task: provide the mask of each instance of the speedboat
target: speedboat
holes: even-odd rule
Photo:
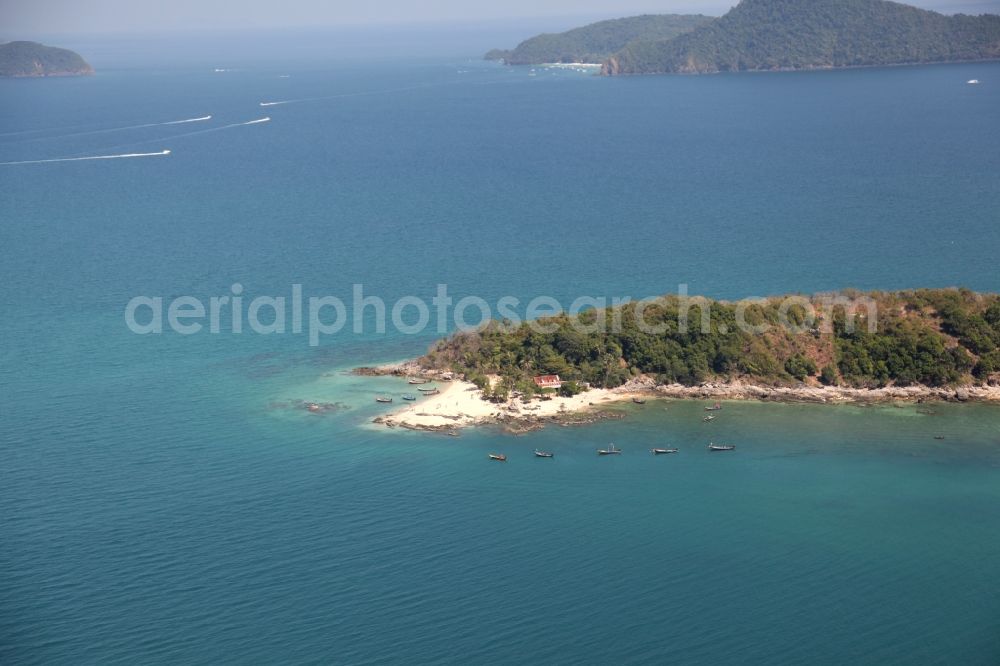
[[[541,451],[536,449],[534,452],[535,457],[542,458],[554,458],[554,453]]]
[[[679,452],[679,449],[673,448],[655,448],[650,451],[655,455],[660,455],[675,454]]]
[[[703,418],[703,422],[710,422],[715,420],[715,417],[710,415]]]
[[[601,456],[616,455],[621,455],[621,450],[617,448],[614,444],[610,444],[607,449],[599,449],[597,453]]]
[[[493,461],[507,462],[507,456],[502,454],[498,454],[491,453],[488,458]]]
[[[708,450],[713,452],[724,451],[733,451],[737,448],[732,445],[716,445],[713,443],[708,446]]]
[[[967,81],[967,84],[974,85],[978,84],[981,82],[977,79],[972,79]]]

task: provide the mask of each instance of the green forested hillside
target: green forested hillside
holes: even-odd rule
[[[751,305],[707,300],[683,309],[678,297],[665,297],[638,311],[635,303],[603,311],[587,311],[576,317],[561,316],[540,321],[551,328],[543,332],[527,324],[505,328],[497,323],[478,332],[459,334],[440,342],[420,361],[425,367],[450,368],[480,382],[490,373],[508,378],[507,385],[531,392],[531,375],[558,374],[565,380],[586,381],[598,386],[615,387],[640,374],[655,376],[662,383],[697,384],[707,380],[743,379],[762,384],[787,385],[801,382],[874,388],[885,386],[969,384],[1000,381],[1000,296],[960,290],[920,290],[907,292],[830,295],[792,302],[779,297]],[[701,330],[702,307],[710,314],[710,328]],[[688,332],[682,332],[680,310],[688,310]],[[839,305],[834,296],[864,305],[856,308]],[[661,330],[643,331],[638,317],[648,325],[661,326]],[[741,323],[766,329],[747,330]]]
[[[709,22],[712,18],[699,15],[644,15],[632,17],[603,21],[561,33],[538,35],[523,42],[512,50],[492,50],[484,58],[491,60],[501,60],[514,65],[550,63],[600,63],[634,40],[659,40],[670,39]]]
[[[607,74],[658,73],[705,73],[725,71],[803,69],[940,62],[1000,58],[1000,16],[948,16],[885,0],[744,0],[724,16],[689,33],[670,40],[635,40],[605,62],[603,71]]]
[[[93,74],[93,69],[81,56],[70,50],[46,46],[35,42],[21,41],[0,44],[0,76],[12,77],[59,76]]]

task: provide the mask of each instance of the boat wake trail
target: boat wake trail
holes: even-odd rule
[[[15,165],[20,165],[79,161],[133,158],[160,156],[165,156],[171,154],[171,150],[163,150],[163,151],[147,153],[134,153],[111,155],[90,156],[78,157],[59,158],[36,160],[31,160],[7,162],[0,162],[0,166]]]
[[[162,123],[164,125],[171,125],[184,124],[188,123],[206,121],[211,119],[213,117],[211,115],[207,115],[202,117],[188,119],[173,121]]]
[[[178,125],[183,124],[208,121],[212,119],[212,114],[200,117],[178,120],[162,122],[149,123],[120,127],[94,130],[34,138],[25,140],[25,143],[84,136],[96,135],[154,127]]]
[[[236,123],[190,132],[180,134],[169,137],[170,140],[182,138],[209,133],[215,132],[232,128],[269,122],[272,118],[268,117],[264,117],[258,119]],[[151,143],[162,140],[160,139],[126,144],[124,145],[140,145],[146,143]]]
[[[17,165],[92,160],[158,156],[171,154],[171,150],[164,150],[159,152],[147,153],[131,153],[95,156],[79,156],[49,159],[0,162],[0,166],[9,165]],[[165,139],[161,138],[144,141],[132,142],[111,147],[104,150],[113,150],[169,140],[172,141],[177,139],[219,131],[237,127],[260,124],[270,122],[270,116],[257,119],[174,135]],[[174,123],[181,122],[194,122],[201,119],[193,119],[186,121],[174,121]]]

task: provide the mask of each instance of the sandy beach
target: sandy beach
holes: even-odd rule
[[[475,425],[493,423],[523,426],[527,423],[562,417],[578,416],[626,398],[622,393],[601,389],[594,389],[570,398],[555,397],[545,400],[524,401],[518,397],[500,405],[482,399],[482,391],[472,383],[461,381],[452,381],[443,385],[441,393],[424,398],[399,410],[378,418],[376,422],[387,426],[423,430],[449,430]]]
[[[356,370],[361,374],[409,376],[421,376],[437,381],[441,392],[375,419],[375,423],[390,427],[432,431],[456,431],[464,427],[493,424],[514,432],[537,429],[548,424],[583,424],[611,416],[605,408],[640,397],[697,400],[742,400],[836,404],[871,404],[901,402],[974,402],[1000,403],[1000,386],[935,387],[915,386],[869,389],[810,385],[788,386],[762,386],[739,381],[725,382],[708,382],[695,386],[657,384],[653,378],[641,376],[616,389],[592,389],[571,398],[554,397],[526,401],[516,397],[505,403],[499,404],[483,400],[481,391],[474,384],[459,380],[443,381],[439,372],[419,367],[414,361],[399,364]]]

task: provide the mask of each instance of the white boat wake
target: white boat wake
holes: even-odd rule
[[[59,158],[36,160],[30,160],[7,162],[0,162],[0,166],[9,165],[20,165],[79,161],[117,159],[161,156],[165,156],[171,154],[171,150],[163,150],[163,151],[147,153],[132,153],[112,155],[89,156],[79,157]]]
[[[0,162],[0,166],[5,165],[16,165],[76,161],[158,156],[169,155],[171,151],[165,150],[160,152],[148,153],[132,153],[109,155],[75,157],[35,160],[26,160],[10,162]],[[111,150],[169,140],[173,140],[238,127],[270,122],[270,116],[257,119],[201,130],[175,135],[165,139],[161,138],[144,141],[133,142],[112,147],[107,150]],[[193,122],[197,119],[193,119],[185,122]]]
[[[34,138],[24,141],[25,143],[84,136],[97,135],[139,129],[163,126],[168,126],[207,121],[212,119],[212,115],[171,121],[150,123],[120,127],[94,130],[42,137]]]
[[[202,117],[188,119],[173,121],[162,123],[164,125],[169,125],[184,124],[188,123],[206,121],[211,119],[213,115],[207,115]]]

